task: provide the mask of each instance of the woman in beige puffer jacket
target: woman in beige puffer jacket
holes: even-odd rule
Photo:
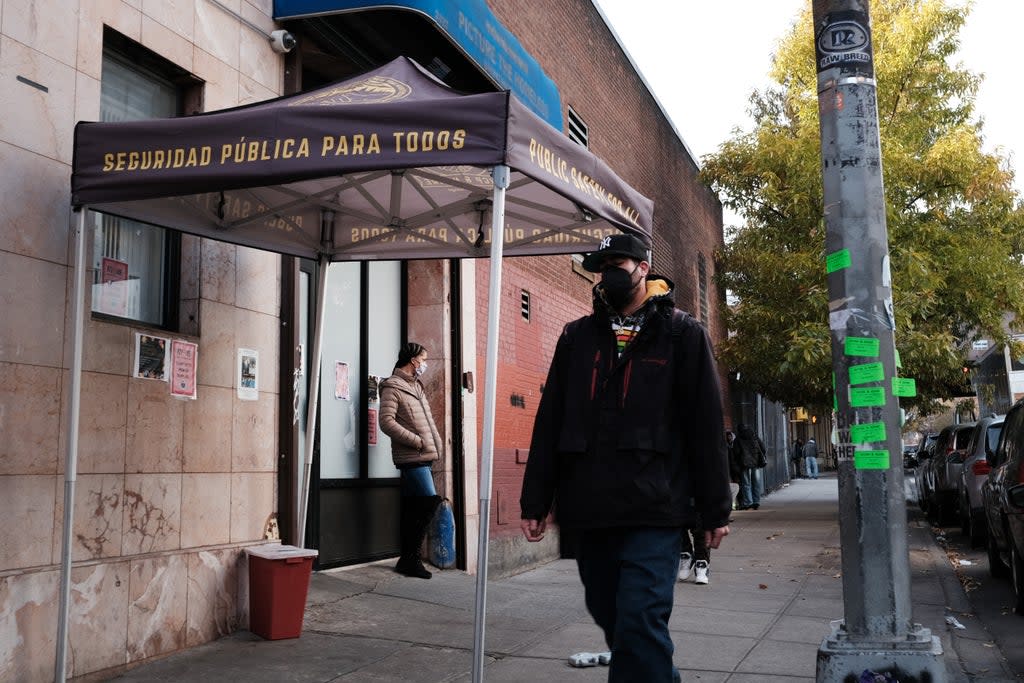
[[[431,412],[424,388],[419,378],[427,369],[427,350],[413,341],[402,346],[392,375],[381,383],[379,419],[381,430],[391,438],[393,462],[401,474],[401,508],[400,513],[401,555],[395,567],[396,572],[413,577],[429,579],[432,575],[421,563],[420,551],[427,527],[441,501],[435,490],[431,472],[431,463],[439,459],[444,448]]]

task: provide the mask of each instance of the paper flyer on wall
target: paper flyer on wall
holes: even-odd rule
[[[103,313],[123,317],[128,316],[129,282],[128,263],[107,257],[103,257],[100,266],[100,283],[97,290],[94,286],[94,309]]]
[[[237,375],[237,395],[240,400],[258,400],[258,354],[257,350],[238,348]]]
[[[197,393],[197,362],[198,344],[182,340],[172,340],[170,353],[171,365],[171,392],[172,396],[189,399],[196,399]]]
[[[350,400],[351,396],[350,391],[349,368],[348,363],[341,361],[335,361],[335,399]]]
[[[135,333],[135,349],[133,371],[133,376],[137,378],[153,379],[164,381],[168,380],[167,370],[169,365],[169,339],[144,333]]]

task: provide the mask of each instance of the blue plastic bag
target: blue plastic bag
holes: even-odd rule
[[[450,501],[445,498],[438,506],[428,530],[428,549],[429,561],[435,566],[441,569],[448,569],[454,567],[456,559],[455,546],[455,526],[454,517]]]

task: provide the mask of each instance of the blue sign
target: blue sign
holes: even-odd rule
[[[464,52],[503,88],[511,91],[537,114],[558,130],[562,131],[562,117],[560,96],[556,85],[543,71],[535,59],[525,51],[516,38],[496,17],[483,0],[395,0],[385,3],[362,0],[274,0],[274,19],[280,20],[372,9],[405,9],[421,13],[435,24]]]

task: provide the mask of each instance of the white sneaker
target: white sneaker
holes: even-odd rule
[[[678,576],[678,581],[682,582],[689,578],[693,569],[694,564],[692,559],[692,555],[688,553],[681,553],[680,558]]]
[[[694,582],[697,584],[705,585],[709,583],[709,565],[707,561],[699,560],[694,563],[694,576],[695,574]]]

